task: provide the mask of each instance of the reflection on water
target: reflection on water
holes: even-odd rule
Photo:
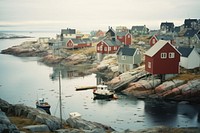
[[[177,105],[172,103],[167,103],[167,102],[152,100],[154,101],[146,101],[145,104],[144,111],[145,109],[146,117],[148,117],[149,123],[153,124],[154,125],[153,123],[157,123],[165,125],[173,126],[176,125],[177,109]]]
[[[61,76],[63,79],[77,77],[82,77],[86,76],[83,72],[85,68],[86,71],[86,67],[84,66],[79,67],[73,66],[65,66],[67,67],[61,66],[63,67],[55,66],[57,67],[53,67],[53,72],[49,75],[52,80],[55,81],[53,80],[58,80],[59,74],[59,72],[61,72]]]

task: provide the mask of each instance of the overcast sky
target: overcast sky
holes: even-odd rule
[[[6,27],[20,27],[22,28],[30,26],[37,29],[42,27],[56,30],[60,30],[60,28],[74,28],[85,31],[95,30],[100,29],[107,30],[108,26],[126,26],[129,28],[134,25],[145,25],[151,29],[158,29],[161,22],[174,22],[175,25],[179,25],[183,24],[185,18],[200,18],[200,0],[136,0],[0,0],[0,29],[6,29]]]

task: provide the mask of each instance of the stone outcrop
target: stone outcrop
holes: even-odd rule
[[[73,128],[79,129],[85,132],[89,132],[94,133],[100,132],[103,133],[110,132],[114,131],[114,129],[108,126],[98,123],[85,120],[81,118],[68,118],[67,121],[68,124]]]
[[[28,41],[30,42],[24,42],[20,45],[11,47],[7,49],[1,51],[2,54],[10,54],[12,55],[25,57],[26,56],[40,56],[38,57],[44,56],[48,54],[48,48],[49,50],[48,44],[42,44],[32,41]]]
[[[182,80],[172,80],[166,81],[161,84],[159,79],[155,79],[154,81],[150,80],[140,80],[137,82],[135,82],[129,83],[129,85],[125,90],[121,91],[125,94],[134,96],[138,98],[152,98],[167,99],[181,101],[185,100],[188,101],[195,102],[199,102],[200,100],[200,79],[196,79],[188,81]]]
[[[0,133],[5,133],[3,132],[8,133],[14,133],[12,132],[16,133],[20,133],[20,132],[15,125],[11,123],[7,116],[6,116],[4,112],[1,111],[1,108],[0,111]]]
[[[43,110],[38,109],[30,107],[20,104],[12,105],[3,100],[0,99],[0,109],[8,114],[10,114],[14,116],[18,116],[27,118],[31,119],[31,120],[39,123],[44,124],[48,126],[49,130],[53,131],[59,129],[60,127],[60,119],[54,116],[52,116],[48,114]]]

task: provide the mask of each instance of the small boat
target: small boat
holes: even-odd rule
[[[39,108],[45,110],[48,114],[52,114],[50,112],[50,106],[46,101],[45,103],[44,98],[38,98],[40,99],[36,101],[36,108]]]
[[[70,114],[69,112],[69,117],[72,118],[81,118],[81,114],[77,112],[71,112]]]
[[[113,98],[114,96],[114,92],[109,90],[107,85],[97,85],[97,86],[96,90],[95,88],[93,92],[95,100],[96,99],[104,99]]]

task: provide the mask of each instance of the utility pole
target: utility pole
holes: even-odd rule
[[[60,109],[60,122],[61,120],[60,126],[62,129],[62,105],[61,92],[61,72],[59,70],[59,95]]]

